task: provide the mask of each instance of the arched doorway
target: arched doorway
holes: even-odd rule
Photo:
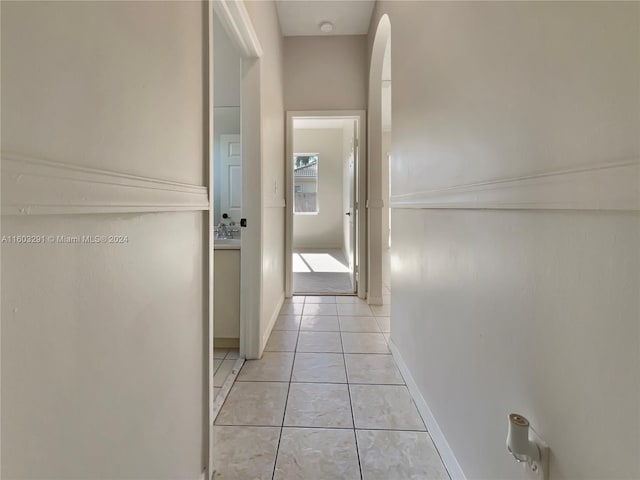
[[[389,286],[389,233],[390,229],[389,212],[389,161],[391,126],[391,26],[389,18],[386,14],[381,17],[376,30],[371,56],[369,79],[369,113],[368,118],[369,134],[368,203],[368,300],[370,304],[382,305]]]

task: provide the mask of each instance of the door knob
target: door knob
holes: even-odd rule
[[[345,215],[350,216],[351,216],[351,212],[346,212]]]

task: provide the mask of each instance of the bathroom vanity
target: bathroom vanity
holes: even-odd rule
[[[214,243],[214,348],[239,348],[240,322],[240,239],[216,239]]]

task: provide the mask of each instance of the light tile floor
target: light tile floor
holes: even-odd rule
[[[215,422],[214,479],[307,480],[403,480],[407,479],[445,480],[449,478],[387,345],[390,322],[388,317],[380,315],[389,309],[373,309],[355,297],[326,297],[295,297],[286,303],[276,323],[262,359],[245,362]]]
[[[219,349],[214,349],[214,397],[217,396],[232,370],[235,363],[238,358],[238,349]]]

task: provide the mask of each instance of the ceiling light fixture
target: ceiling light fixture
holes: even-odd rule
[[[328,21],[323,21],[319,26],[320,30],[324,33],[329,33],[333,31],[333,27],[334,28],[332,23]]]

